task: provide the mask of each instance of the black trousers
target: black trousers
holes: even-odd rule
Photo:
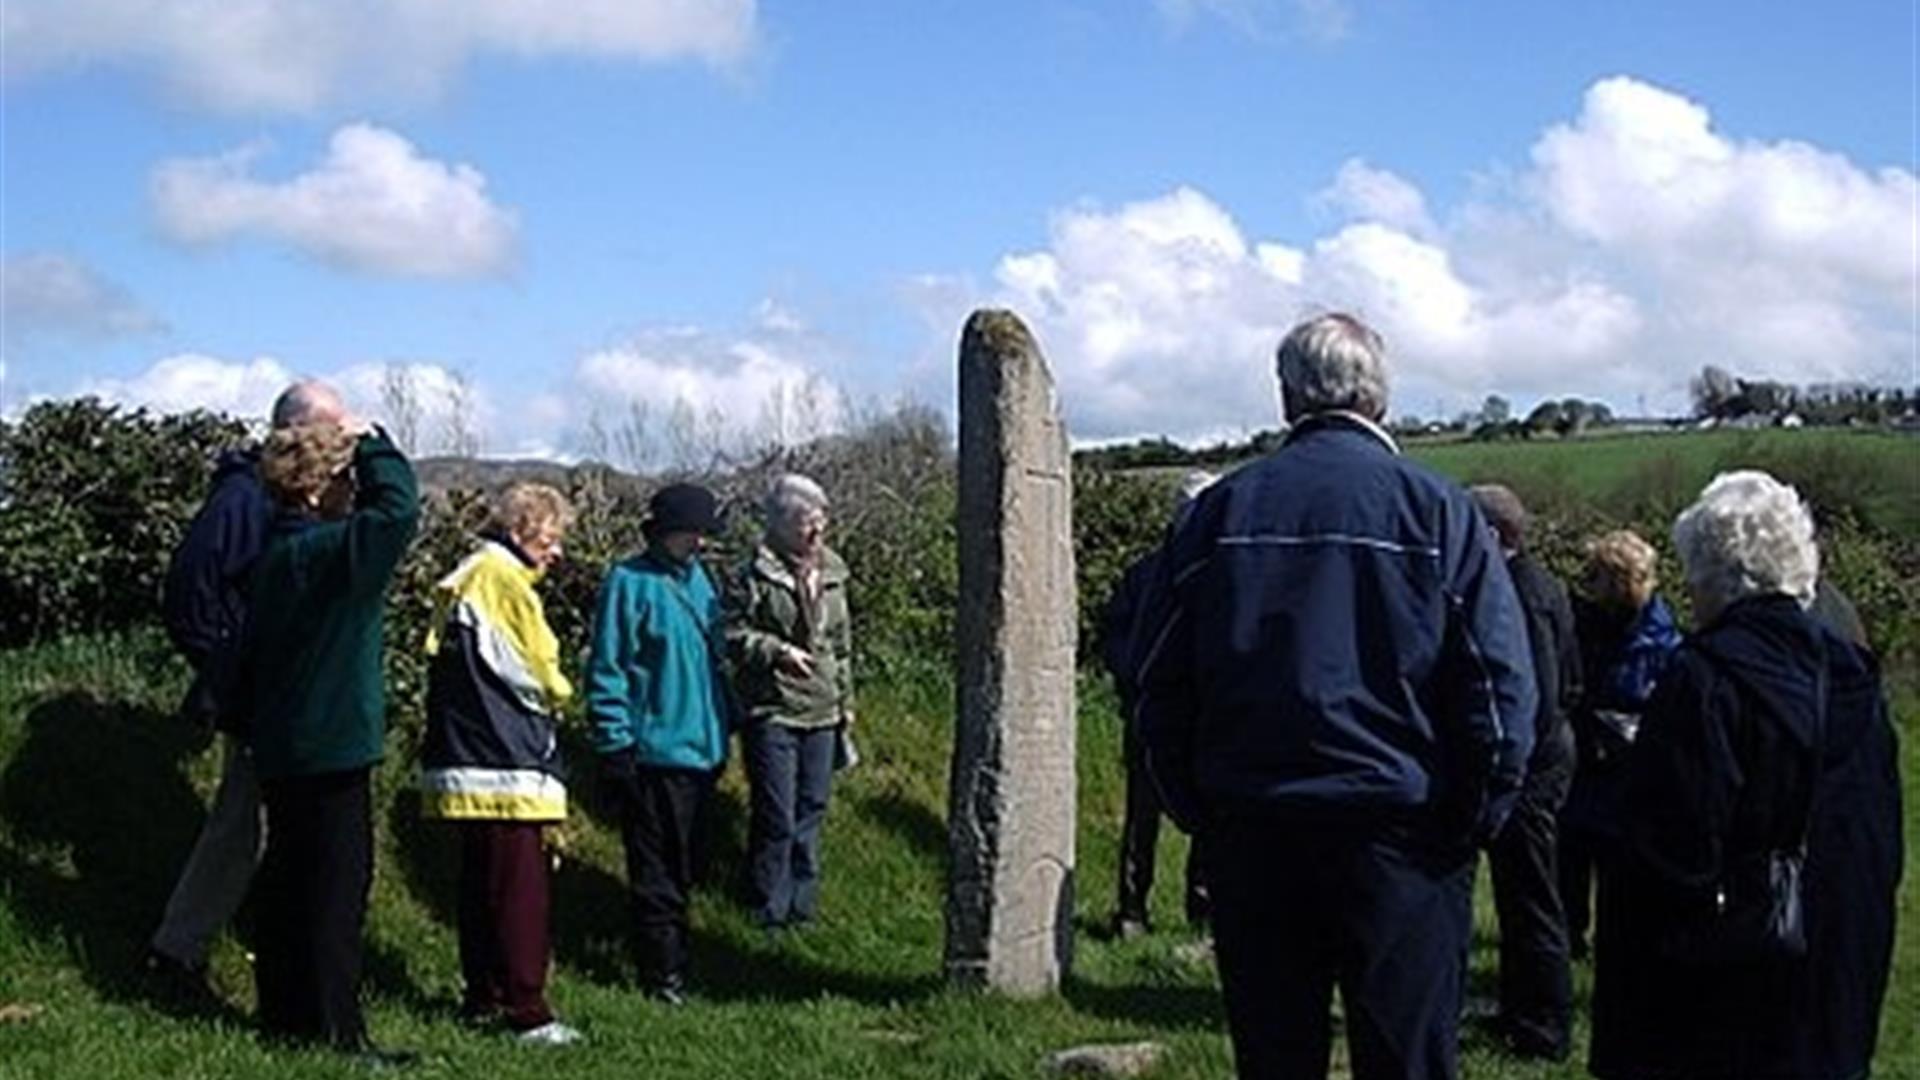
[[[1158,840],[1163,809],[1145,761],[1144,747],[1129,723],[1126,728],[1123,745],[1126,770],[1126,792],[1118,878],[1117,917],[1144,923],[1148,921],[1149,899],[1155,876]],[[1204,837],[1196,834],[1189,849],[1185,882],[1185,913],[1190,924],[1205,924],[1210,919],[1210,903],[1205,867]]]
[[[1218,823],[1210,838],[1216,948],[1238,1075],[1243,1078],[1325,1078],[1329,1068],[1331,992],[1337,984],[1342,998],[1354,1080],[1451,1078],[1457,1075],[1457,1040],[1462,972],[1471,924],[1472,852],[1427,852],[1386,830],[1313,823],[1238,819]]]
[[[1571,979],[1567,921],[1559,893],[1557,865],[1559,807],[1566,794],[1566,773],[1531,775],[1506,824],[1487,850],[1499,928],[1499,993],[1501,1021],[1510,1035],[1538,1052],[1559,1056],[1567,1053],[1571,1019]]]
[[[621,777],[621,834],[626,857],[630,908],[635,928],[635,959],[643,984],[655,988],[677,986],[684,980],[689,958],[688,906],[700,856],[700,831],[715,777],[710,771],[638,766]]]
[[[750,814],[748,855],[754,919],[764,927],[809,921],[817,914],[821,852],[820,836],[830,797],[837,728],[800,729],[763,721],[744,732],[746,766],[750,784]]]
[[[255,978],[261,1028],[270,1035],[351,1048],[366,1040],[358,994],[362,963],[364,925],[372,870],[370,767],[340,772],[266,780],[261,787],[268,820],[266,851],[256,884],[257,930]]]

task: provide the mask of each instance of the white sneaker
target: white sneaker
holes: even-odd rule
[[[583,1039],[581,1034],[577,1029],[555,1020],[540,1026],[519,1032],[515,1036],[515,1040],[523,1045],[563,1046],[575,1043]]]

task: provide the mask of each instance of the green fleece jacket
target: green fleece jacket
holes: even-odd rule
[[[794,728],[821,728],[843,723],[853,708],[850,613],[847,598],[848,569],[838,553],[822,548],[814,596],[805,599],[789,564],[763,545],[741,572],[739,587],[729,592],[727,636],[735,661],[741,700],[751,722],[771,722]],[[806,677],[793,674],[780,666],[779,657],[789,647],[799,648],[812,656],[812,673]]]
[[[384,607],[387,589],[416,529],[419,508],[415,477],[408,461],[382,432],[360,438],[352,464],[358,488],[355,509],[345,518],[323,522],[308,516],[283,513],[252,571],[249,586],[249,620],[242,649],[242,699],[249,714],[256,765],[262,779],[329,773],[372,765],[383,756],[385,708],[382,668]]]

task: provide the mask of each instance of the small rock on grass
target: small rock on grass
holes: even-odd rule
[[[14,1024],[30,1022],[44,1012],[44,1007],[38,1004],[8,1003],[0,1006],[0,1024]]]
[[[1110,1077],[1133,1077],[1143,1075],[1158,1065],[1165,1055],[1166,1046],[1154,1040],[1122,1044],[1091,1044],[1063,1050],[1052,1055],[1048,1062],[1050,1073],[1059,1076]]]

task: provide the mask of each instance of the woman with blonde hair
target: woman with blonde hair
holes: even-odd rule
[[[1576,773],[1560,817],[1559,882],[1573,957],[1587,955],[1594,873],[1616,831],[1621,799],[1619,771],[1652,691],[1681,638],[1669,606],[1658,594],[1657,552],[1649,542],[1631,530],[1621,528],[1593,538],[1586,545],[1586,569],[1574,600],[1575,634],[1580,647],[1582,686],[1569,717],[1576,744]]]
[[[358,993],[373,855],[371,768],[383,758],[386,705],[381,667],[385,594],[415,531],[419,510],[415,475],[402,453],[383,433],[349,422],[300,425],[276,430],[268,438],[260,464],[261,477],[278,508],[271,535],[249,576],[251,600],[240,658],[236,704],[252,722],[253,748],[267,814],[267,844],[255,891],[258,916],[256,985],[261,1026],[271,1035],[332,1046],[385,1065],[397,1058],[368,1045]]]
[[[524,1044],[561,1045],[578,1040],[578,1031],[556,1020],[544,994],[549,960],[549,879],[543,844],[545,826],[565,821],[567,805],[554,719],[574,689],[559,668],[559,644],[547,621],[535,584],[561,553],[562,539],[574,516],[563,494],[545,485],[519,482],[500,494],[479,547],[436,585],[426,735],[422,748],[422,807],[425,817],[451,822],[460,835],[459,942],[465,989],[461,1013],[472,1021],[499,1020]]]

